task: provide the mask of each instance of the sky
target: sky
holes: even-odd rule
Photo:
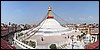
[[[58,15],[63,18],[63,20],[67,21],[69,23],[73,23],[77,24],[82,23],[99,23],[99,2],[97,1],[1,1],[1,23],[7,23],[9,22],[19,24],[36,24],[40,22],[46,15],[48,11],[48,8],[49,6],[52,7],[52,11]],[[54,17],[56,17],[55,15]]]

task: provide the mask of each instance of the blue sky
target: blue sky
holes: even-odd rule
[[[99,2],[97,1],[1,1],[1,21],[2,23],[6,23],[10,22],[18,24],[36,24],[40,22],[46,14],[48,11],[49,10],[47,10],[49,6],[51,6],[53,10],[53,12],[54,12],[58,15],[60,16],[69,23],[99,23]]]

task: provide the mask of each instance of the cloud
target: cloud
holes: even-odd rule
[[[93,18],[93,16],[87,16],[89,17],[85,17],[81,18],[83,17],[79,18],[79,20],[83,21],[88,20],[92,20]]]
[[[87,19],[85,18],[79,18],[79,20],[83,21]]]
[[[93,16],[88,16],[88,18],[93,19]]]
[[[70,17],[69,16],[69,20],[73,21],[75,19]]]

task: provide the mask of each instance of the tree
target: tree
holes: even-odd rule
[[[30,41],[28,42],[30,46],[32,46],[32,42]]]
[[[28,41],[23,42],[26,44],[28,44]]]
[[[35,41],[31,41],[31,39],[28,43],[28,45],[32,46],[34,49],[36,46],[36,42]]]
[[[56,44],[51,44],[50,47],[52,49],[57,49]]]
[[[9,22],[9,27],[11,24],[11,22]]]
[[[32,41],[32,45],[35,49],[36,45],[36,42],[34,41]]]
[[[25,43],[25,40],[22,40],[23,43]]]
[[[86,25],[86,23],[82,24],[85,25]]]

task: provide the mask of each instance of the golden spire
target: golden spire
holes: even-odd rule
[[[49,5],[48,10],[49,11],[53,10],[52,9]]]
[[[52,9],[49,5],[48,10],[48,17],[46,18],[54,18],[52,15]]]

